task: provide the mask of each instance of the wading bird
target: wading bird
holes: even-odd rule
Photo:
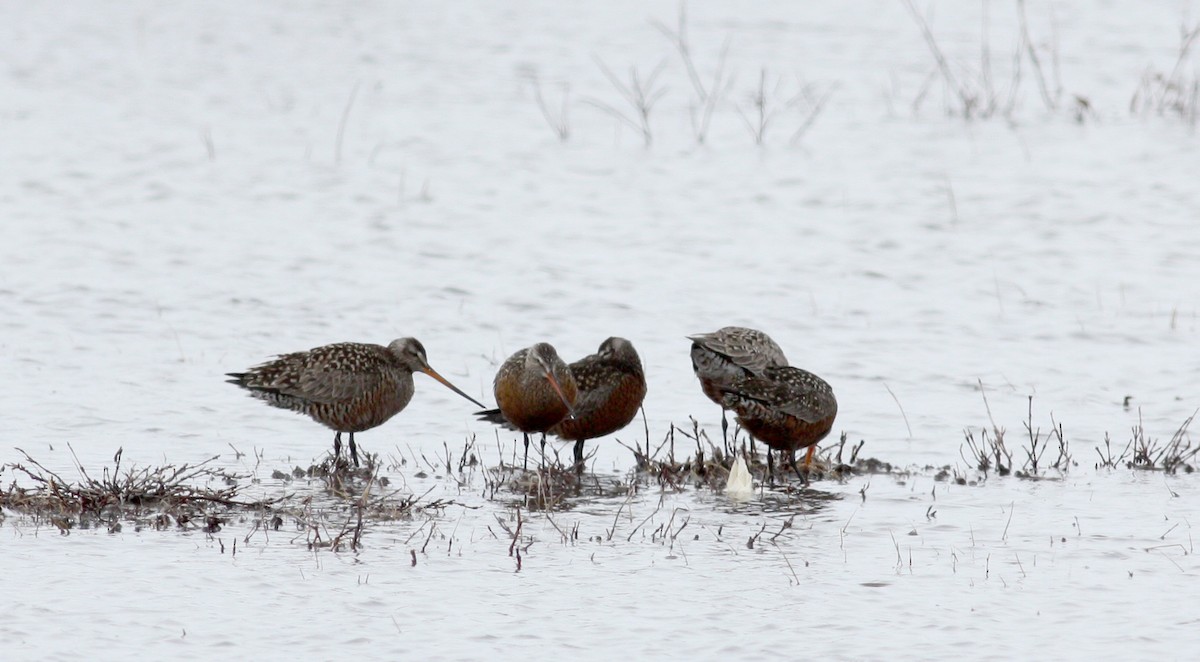
[[[334,446],[335,459],[340,456],[342,432],[349,433],[349,450],[356,467],[359,463],[354,434],[379,426],[404,409],[414,394],[413,372],[423,372],[458,394],[480,406],[484,406],[456,387],[431,368],[427,362],[425,348],[415,338],[400,338],[385,346],[361,343],[339,343],[322,346],[307,351],[285,354],[241,373],[228,373],[229,382],[248,390],[252,396],[273,406],[303,414],[335,431]]]
[[[578,386],[578,395],[574,403],[574,418],[563,419],[548,431],[564,440],[574,441],[574,460],[576,471],[582,472],[585,441],[613,433],[625,427],[633,418],[641,405],[647,390],[643,368],[638,354],[629,340],[611,336],[601,344],[597,352],[569,365],[569,369]]]
[[[559,357],[554,347],[547,343],[539,343],[514,353],[503,363],[494,380],[494,394],[499,409],[476,412],[480,419],[514,428],[523,433],[525,450],[524,466],[527,467],[529,440],[530,433],[539,432],[543,434],[543,447],[545,442],[545,433],[565,418],[574,414],[573,408],[577,395],[577,384],[568,367]]]
[[[723,440],[728,443],[726,408],[723,389],[737,380],[752,376],[761,376],[766,368],[786,366],[787,360],[781,349],[767,334],[757,330],[742,327],[728,326],[711,333],[693,335],[688,337],[692,342],[691,358],[694,371],[700,382],[702,390],[708,398],[722,407],[722,426]]]
[[[752,375],[737,379],[722,388],[724,406],[735,412],[741,426],[753,437],[766,444],[770,449],[787,452],[788,462],[800,478],[805,479],[796,464],[795,451],[804,448],[808,448],[805,464],[808,468],[817,443],[829,434],[837,412],[837,401],[829,384],[819,377],[798,367],[772,367],[764,368],[762,376]],[[769,476],[774,479],[774,461],[768,450]]]

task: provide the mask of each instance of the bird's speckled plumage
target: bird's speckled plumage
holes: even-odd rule
[[[762,375],[765,368],[784,366],[788,364],[782,349],[766,334],[758,330],[741,327],[728,326],[711,333],[688,336],[692,340],[691,357],[694,371],[701,383],[701,387],[706,396],[718,404],[725,406],[723,388],[742,378]]]
[[[740,424],[747,432],[773,449],[791,452],[812,446],[829,434],[837,412],[837,403],[830,385],[818,376],[799,368],[774,366],[764,369],[762,376],[748,376],[737,380],[723,388],[723,405],[735,413]]]
[[[403,409],[410,401],[414,392],[413,371],[425,372],[466,398],[472,399],[429,368],[424,347],[414,338],[400,338],[385,346],[363,343],[339,343],[317,347],[311,350],[286,354],[241,373],[228,373],[229,382],[248,390],[251,395],[273,406],[303,414],[336,431],[335,456],[340,450],[340,433],[351,433],[351,452],[357,465],[357,454],[352,434],[381,425]]]
[[[613,433],[628,425],[641,405],[647,391],[646,382],[640,357],[630,342],[624,338],[610,337],[603,342],[596,353],[570,364],[569,368],[578,385],[574,418],[565,418],[548,431],[562,439],[576,442],[574,453],[577,467],[582,468],[584,441]]]

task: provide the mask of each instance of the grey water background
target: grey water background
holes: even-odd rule
[[[0,55],[0,462],[19,461],[18,446],[58,470],[102,466],[122,447],[127,463],[197,462],[217,454],[229,468],[252,468],[230,448],[261,453],[266,468],[290,469],[325,454],[331,436],[310,421],[263,407],[222,382],[222,375],[279,353],[344,340],[422,339],[437,370],[485,401],[499,360],[530,343],[548,339],[568,358],[589,354],[609,334],[631,338],[643,356],[650,384],[645,410],[653,441],[690,417],[718,435],[718,412],[693,383],[684,335],[737,323],[769,330],[793,361],[832,382],[842,407],[834,433],[867,441],[864,452],[901,466],[968,466],[960,453],[964,427],[990,426],[990,417],[1019,438],[1032,394],[1034,425],[1062,422],[1078,463],[1059,481],[986,480],[979,488],[880,475],[818,486],[835,501],[791,504],[767,493],[746,504],[701,490],[592,501],[527,523],[536,539],[517,574],[493,519],[510,509],[482,497],[482,480],[394,474],[399,484],[463,502],[438,517],[379,526],[358,555],[311,551],[288,535],[255,542],[232,557],[202,533],[46,531],[8,517],[0,534],[11,614],[0,625],[7,657],[123,656],[132,650],[202,660],[219,654],[324,657],[345,653],[451,659],[524,656],[553,646],[576,656],[726,657],[754,650],[860,659],[902,649],[920,657],[1184,655],[1197,642],[1195,617],[1178,606],[1196,577],[1190,522],[1197,499],[1191,478],[1094,469],[1095,451],[1107,432],[1122,446],[1139,421],[1150,437],[1167,439],[1196,408],[1198,243],[1195,131],[1178,118],[1130,114],[1129,100],[1147,69],[1174,66],[1183,11],[1174,5],[1029,3],[1037,45],[1060,56],[1065,110],[1044,111],[1027,68],[1012,119],[958,119],[918,30],[900,2],[856,2],[823,9],[779,3],[688,8],[696,62],[710,76],[729,36],[728,89],[704,146],[691,135],[691,86],[672,46],[649,20],[673,26],[679,6],[667,2],[568,7],[551,3],[168,5],[4,5]],[[370,451],[432,454],[475,435],[487,463],[518,442],[475,421],[457,397],[420,376],[410,409],[359,440]],[[623,77],[664,64],[651,146],[594,102],[622,103],[595,60]],[[931,3],[930,23],[959,71],[978,70],[981,5]],[[583,540],[674,517],[694,534],[669,544],[640,532],[597,543],[562,542],[555,525],[578,525]],[[760,147],[744,126],[763,69],[779,113]],[[990,32],[1001,81],[1018,26],[1010,7],[991,3]],[[566,88],[571,139],[560,144],[536,106],[534,76],[555,111]],[[633,457],[610,439],[598,441],[594,473],[622,477]],[[833,96],[797,145],[804,104],[787,105],[808,84]],[[437,527],[439,544],[410,564],[417,527]],[[795,514],[794,527],[752,550],[744,544],[766,521],[772,533]],[[1085,96],[1096,115],[1078,124],[1065,109],[1072,96]],[[638,424],[617,437],[641,440]]]

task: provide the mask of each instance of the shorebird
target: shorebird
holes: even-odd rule
[[[574,404],[575,416],[564,419],[550,429],[549,433],[565,440],[574,441],[574,462],[577,471],[582,471],[585,441],[613,433],[625,427],[633,418],[641,405],[647,391],[644,373],[640,358],[630,341],[619,337],[610,337],[601,344],[597,352],[569,365],[570,372],[576,380],[579,392]]]
[[[770,449],[787,452],[790,466],[803,478],[796,464],[795,451],[804,448],[808,448],[805,465],[809,465],[817,443],[829,434],[837,412],[837,402],[830,385],[818,376],[799,368],[771,366],[764,369],[761,376],[751,375],[737,379],[722,388],[724,406],[734,411],[740,424],[750,435],[766,444]],[[774,478],[774,462],[769,449],[768,454],[769,475]]]
[[[539,432],[543,434],[543,447],[545,442],[545,433],[565,418],[574,415],[573,406],[577,396],[577,384],[568,367],[559,357],[554,347],[547,343],[537,343],[512,355],[503,363],[494,380],[494,391],[498,409],[476,412],[480,419],[514,428],[522,432],[524,439],[526,468],[530,433]]]
[[[702,390],[707,397],[722,407],[722,426],[723,440],[728,441],[726,409],[723,387],[727,387],[737,380],[752,376],[761,376],[766,368],[786,366],[787,360],[779,346],[764,332],[743,327],[727,326],[714,332],[687,336],[692,341],[691,358],[694,372],[699,379]]]
[[[248,390],[252,396],[272,406],[304,414],[335,431],[334,446],[335,459],[340,456],[342,432],[349,433],[349,450],[356,467],[359,463],[354,434],[379,426],[404,409],[414,394],[413,372],[423,372],[458,394],[480,406],[484,406],[456,387],[431,368],[427,361],[425,347],[414,338],[400,338],[385,346],[362,343],[338,343],[283,355],[241,373],[228,373],[229,382]]]

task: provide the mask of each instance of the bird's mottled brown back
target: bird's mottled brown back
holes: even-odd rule
[[[758,330],[741,327],[725,327],[715,332],[690,336],[693,341],[691,356],[694,371],[701,383],[701,387],[706,396],[718,404],[723,404],[723,389],[739,379],[760,374],[769,367],[787,366],[787,360],[781,348],[766,334]]]
[[[233,382],[249,390],[252,395],[274,406],[305,414],[328,427],[341,432],[358,432],[380,425],[405,407],[413,395],[412,375],[387,348],[379,345],[360,343],[337,343],[302,352],[286,354],[242,373],[235,374]]]
[[[797,450],[817,443],[829,433],[837,413],[837,403],[830,385],[818,376],[797,367],[767,367],[761,376],[749,376],[741,378],[724,388],[722,404],[736,413],[739,422],[751,435],[778,450]]]
[[[601,346],[601,351],[570,364],[569,368],[577,383],[579,392],[574,404],[575,418],[564,419],[551,429],[550,433],[563,439],[579,441],[600,437],[622,429],[632,420],[641,405],[647,391],[643,368],[639,357],[630,343],[621,339],[619,343],[611,343],[617,350],[608,350],[612,338]]]

